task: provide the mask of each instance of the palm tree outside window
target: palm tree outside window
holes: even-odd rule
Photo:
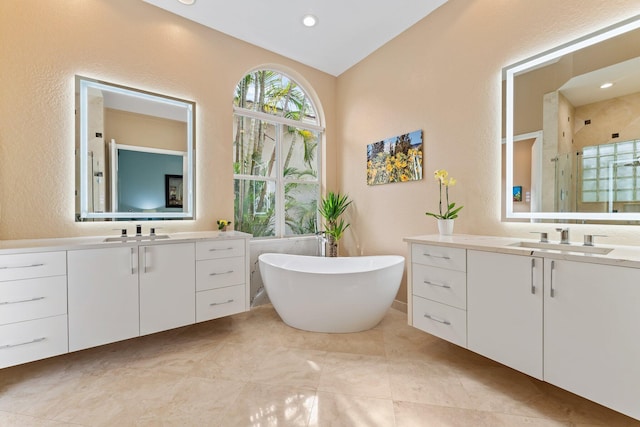
[[[317,230],[318,218],[318,203],[320,196],[320,146],[323,130],[316,109],[306,91],[290,77],[273,70],[261,69],[252,72],[243,77],[237,85],[234,100],[233,154],[235,203],[234,207],[235,229],[250,233],[257,237],[279,237],[310,234]]]

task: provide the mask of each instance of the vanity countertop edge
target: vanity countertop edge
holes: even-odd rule
[[[524,239],[509,237],[458,234],[447,236],[435,234],[404,237],[403,242],[483,251],[508,254],[531,256],[536,256],[555,259],[611,265],[634,268],[640,268],[640,246],[612,245],[599,244],[598,247],[613,249],[607,255],[598,254],[571,252],[570,247],[580,247],[578,243],[573,242],[566,250],[538,249],[524,247],[510,246],[521,242],[538,242],[534,239]]]
[[[142,245],[151,245],[196,242],[202,240],[212,240],[249,239],[253,236],[247,233],[236,231],[199,231],[195,232],[184,232],[170,233],[168,238],[151,239],[148,235],[138,240],[134,240],[136,236],[130,236],[128,241],[105,242],[106,237],[118,237],[116,236],[93,236],[62,238],[34,239],[12,240],[0,240],[0,255],[26,253],[105,248],[116,247],[136,247]]]

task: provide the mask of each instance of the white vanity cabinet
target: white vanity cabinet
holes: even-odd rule
[[[0,241],[0,368],[6,367],[192,324],[249,310],[249,234],[240,232],[214,232],[179,233],[166,240],[138,237],[122,242],[102,237],[15,241]]]
[[[178,244],[146,245],[139,247],[140,264],[139,273],[140,311],[140,334],[145,335],[195,323],[195,243],[180,243]]]
[[[67,327],[67,288],[66,251],[0,255],[0,368],[57,355],[68,352]]]
[[[72,250],[68,252],[69,328],[69,350],[74,351],[187,325],[195,322],[195,243],[178,243],[95,249]]]
[[[421,236],[405,239],[410,245],[411,258],[409,280],[409,323],[420,329],[453,342],[517,370],[640,420],[640,248],[630,247],[611,248],[605,256],[573,244],[552,249],[535,248],[515,239],[481,236],[455,235],[444,238],[440,236]],[[465,322],[466,328],[453,339],[451,333],[444,333],[445,327],[455,325],[454,321]],[[464,281],[466,294],[465,307],[454,291]],[[437,319],[422,319],[435,307],[443,310]],[[461,319],[449,318],[447,312],[455,310],[465,316]],[[464,275],[454,279],[458,272]]]
[[[467,250],[467,294],[468,349],[539,379],[543,377],[543,259],[539,257],[526,256]]]
[[[640,269],[545,258],[544,339],[544,380],[560,387],[636,418],[640,419],[640,302]]]
[[[248,309],[248,289],[246,285],[249,276],[247,260],[248,256],[247,242],[243,240],[236,240],[196,242],[196,320],[200,322],[241,312]]]
[[[411,247],[410,275],[411,279],[411,303],[410,320],[412,325],[424,331],[462,346],[466,346],[467,330],[466,311],[467,307],[466,294],[466,250],[462,249],[419,244],[413,243]]]
[[[117,247],[112,248],[76,250],[68,251],[68,293],[69,315],[69,350],[74,351],[139,336],[138,247]]]

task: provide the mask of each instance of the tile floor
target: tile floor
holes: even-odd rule
[[[640,426],[639,422],[500,365],[485,358],[407,326],[405,313],[391,309],[381,324],[372,330],[356,334],[333,335],[302,332],[284,325],[271,306],[266,305],[238,315],[20,366],[0,370],[0,426],[126,426],[130,425],[157,426],[379,426]]]

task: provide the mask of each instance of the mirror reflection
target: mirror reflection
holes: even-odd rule
[[[146,219],[192,219],[194,210],[193,190],[194,114],[195,103],[82,77],[76,76],[77,123],[76,128],[77,159],[76,172],[76,221]]]
[[[505,135],[503,177],[506,218],[517,219],[603,221],[640,221],[640,29],[640,16],[505,68],[505,97],[503,106],[505,118]]]

